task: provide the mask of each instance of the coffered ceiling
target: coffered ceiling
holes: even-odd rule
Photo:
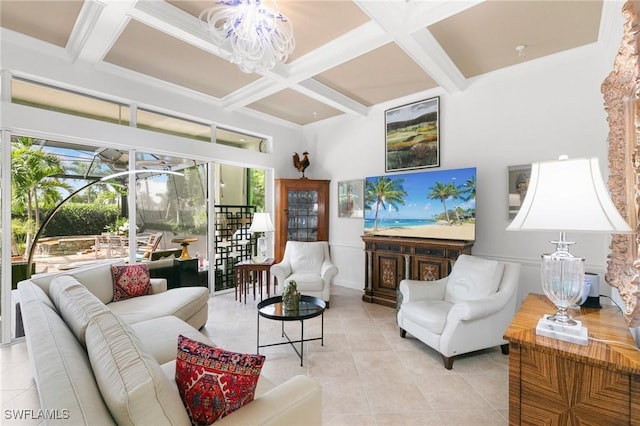
[[[244,73],[228,61],[198,22],[198,15],[213,1],[169,0],[66,0],[0,0],[0,25],[4,28],[66,49],[72,61],[86,63],[96,68],[107,67],[125,75],[140,74],[210,96],[217,105],[230,111],[247,108],[299,125],[304,125],[342,114],[365,116],[372,106],[440,86],[447,93],[463,92],[475,76],[598,41],[605,2],[598,1],[412,0],[280,0],[277,5],[293,24],[296,49],[287,62],[262,75]],[[526,46],[522,57],[515,51],[518,45]]]

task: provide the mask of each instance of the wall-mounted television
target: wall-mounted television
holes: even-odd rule
[[[365,178],[364,198],[365,202],[364,231],[366,235],[444,239],[475,241],[476,168],[456,169],[419,172],[370,177]]]

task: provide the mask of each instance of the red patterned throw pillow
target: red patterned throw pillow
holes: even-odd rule
[[[111,269],[113,281],[114,293],[113,302],[123,300],[143,295],[148,295],[152,293],[149,268],[147,264],[138,264],[134,265],[112,265]]]
[[[261,369],[264,364],[265,356],[261,355],[235,353],[201,343],[180,335],[178,339],[178,348],[175,379],[183,402],[193,425],[209,425],[218,419],[224,417],[239,408],[253,400]]]

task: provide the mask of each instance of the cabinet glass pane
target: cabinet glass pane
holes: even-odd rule
[[[288,206],[287,235],[287,240],[300,241],[317,241],[318,227],[318,191],[312,190],[289,190],[287,194]]]

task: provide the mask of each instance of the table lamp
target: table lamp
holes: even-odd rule
[[[269,213],[261,212],[263,213],[255,213],[250,227],[248,232],[254,233],[258,232],[262,234],[258,239],[257,243],[258,255],[254,260],[260,263],[266,261],[267,242],[264,233],[274,231],[274,227],[271,220]]]
[[[526,195],[521,208],[512,222],[506,229],[510,231],[559,231],[559,239],[550,243],[556,244],[556,251],[550,254],[543,254],[541,268],[542,287],[545,294],[556,306],[557,312],[553,315],[544,315],[537,325],[536,334],[580,344],[587,345],[588,337],[587,329],[567,314],[567,308],[581,300],[585,281],[584,270],[584,258],[574,257],[569,251],[569,246],[575,243],[566,240],[566,231],[575,231],[593,233],[631,233],[631,229],[613,204],[601,175],[597,158],[585,159],[569,159],[562,155],[558,161],[541,162],[532,164],[531,176]]]

